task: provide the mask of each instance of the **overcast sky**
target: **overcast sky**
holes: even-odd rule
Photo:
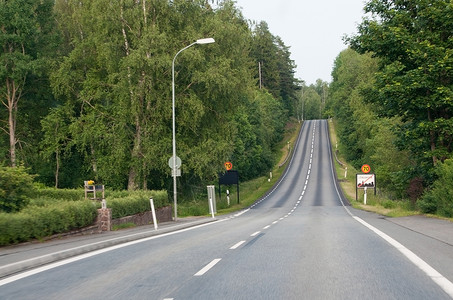
[[[342,37],[346,34],[350,35],[356,32],[357,25],[361,22],[365,0],[237,0],[237,7],[241,8],[243,14],[246,19],[258,21],[266,21],[272,34],[281,37],[285,45],[290,47],[291,57],[297,65],[296,78],[304,80],[308,85],[314,83],[318,78],[331,83],[331,73],[334,61],[338,54],[347,47],[342,41]]]

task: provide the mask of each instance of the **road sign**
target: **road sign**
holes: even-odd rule
[[[171,174],[172,178],[173,176],[180,177],[181,175],[181,169],[177,168],[175,173],[175,169],[172,169]]]
[[[367,174],[368,173],[371,171],[371,167],[367,164],[364,164],[361,168],[362,172]]]
[[[356,180],[357,188],[361,189],[368,188],[375,188],[375,174],[357,174],[356,176]]]
[[[181,159],[177,156],[176,157],[176,168],[178,169],[180,168],[182,163]],[[168,163],[169,167],[173,169],[174,167],[174,161],[173,156],[169,159]]]
[[[231,162],[225,162],[225,164],[224,165],[227,171],[231,170],[233,166]]]

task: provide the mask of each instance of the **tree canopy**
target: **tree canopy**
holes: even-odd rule
[[[16,141],[24,137],[29,119],[36,118],[33,134],[29,134],[27,142],[32,150],[29,154],[21,149],[19,163],[31,168],[37,175],[36,180],[58,187],[72,187],[81,185],[83,180],[92,179],[118,189],[168,188],[170,172],[167,162],[171,155],[172,126],[171,103],[172,61],[177,52],[200,38],[212,37],[217,42],[207,45],[195,45],[180,54],[175,61],[176,125],[177,154],[182,158],[182,182],[193,183],[214,179],[227,160],[232,160],[246,180],[268,171],[274,160],[274,147],[281,137],[285,122],[294,112],[298,82],[294,77],[294,63],[290,58],[289,49],[280,38],[272,35],[266,26],[252,28],[233,1],[217,1],[214,9],[210,1],[126,0],[58,1],[14,0],[1,2],[1,19],[7,21],[7,15],[21,15],[21,23],[30,22],[30,26],[36,30],[36,15],[51,30],[29,31],[33,38],[20,37],[31,45],[23,55],[20,44],[14,45],[15,56],[9,52],[10,32],[22,32],[19,24],[2,22],[3,48],[2,61],[8,59],[16,69],[0,69],[1,91],[9,91],[8,85],[13,75],[18,87],[43,105],[39,115],[30,116],[28,111],[17,111]],[[8,126],[4,126],[1,135],[2,160],[11,159],[13,152],[7,146]],[[257,76],[258,61],[266,59],[263,70],[267,82],[260,91]],[[43,58],[44,65],[50,66],[48,57],[52,57],[52,69],[48,68],[48,72],[34,73],[37,68],[32,67]],[[46,13],[22,14],[23,9],[40,7],[45,4]],[[34,40],[40,37],[54,41],[51,47],[43,47]],[[8,120],[7,110],[0,110],[2,120]],[[32,73],[37,81],[27,80]],[[2,102],[6,103],[7,99],[2,92]],[[38,85],[38,80],[47,84]]]
[[[432,162],[443,161],[452,156],[453,128],[452,113],[453,107],[453,3],[448,0],[417,0],[413,1],[401,0],[392,1],[372,0],[365,5],[365,12],[369,14],[358,28],[358,34],[347,39],[352,48],[361,53],[371,52],[374,57],[379,57],[379,70],[376,75],[376,83],[368,92],[367,101],[376,105],[380,116],[400,116],[403,122],[400,135],[404,147],[411,149],[412,153],[417,156],[420,162],[426,164],[426,158],[430,158]]]

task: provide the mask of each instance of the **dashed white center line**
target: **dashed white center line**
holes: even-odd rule
[[[193,275],[196,276],[201,276],[203,275],[218,263],[221,259],[222,258],[217,258],[219,259],[215,259],[212,261],[207,265],[195,274]]]
[[[253,237],[259,234],[261,231],[258,231],[254,233],[249,236]]]
[[[268,225],[263,228],[263,229],[267,229],[271,227],[272,226]]]
[[[231,247],[230,246],[230,250],[232,250],[236,249],[244,243],[247,241],[242,240],[244,241],[241,241],[237,243]]]

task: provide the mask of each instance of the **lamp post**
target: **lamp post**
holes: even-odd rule
[[[176,147],[175,124],[175,72],[174,70],[176,57],[183,51],[194,45],[199,44],[207,44],[216,42],[213,38],[203,38],[205,39],[200,39],[185,47],[178,51],[174,57],[172,63],[172,149],[173,155],[172,159],[173,179],[173,183],[174,205],[174,220],[177,221],[177,184],[176,179],[177,175],[176,170],[176,163],[177,159],[176,152]]]

